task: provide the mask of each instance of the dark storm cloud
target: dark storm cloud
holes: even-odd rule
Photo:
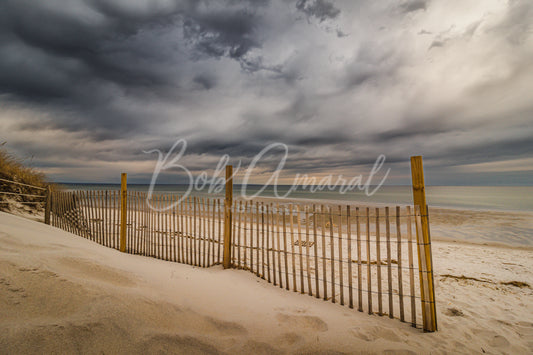
[[[399,10],[400,8],[401,12],[406,13],[413,12],[421,10],[426,10],[429,2],[428,0],[408,0],[410,1],[406,1],[399,5]]]
[[[341,11],[335,7],[333,3],[326,0],[298,0],[296,4],[297,9],[305,14],[309,17],[313,17],[317,18],[321,22],[322,22],[328,19],[335,19],[339,15]]]
[[[59,176],[69,176],[64,168],[72,165],[86,168],[72,178],[83,180],[89,172],[105,175],[120,161],[127,169],[137,167],[148,177],[155,156],[142,152],[153,148],[168,150],[178,138],[187,138],[190,168],[211,167],[222,153],[247,162],[269,143],[282,142],[290,147],[288,170],[302,173],[368,166],[383,152],[392,166],[404,164],[410,155],[423,153],[429,160],[427,166],[447,166],[523,158],[533,155],[532,137],[524,133],[530,127],[533,108],[526,93],[533,89],[531,17],[533,5],[529,0],[478,4],[465,12],[442,1],[408,0],[389,6],[370,1],[288,0],[199,0],[51,0],[45,1],[5,0],[0,5],[0,141],[9,140],[19,151],[41,154],[40,164]]]
[[[235,11],[221,10],[220,11],[205,13],[197,13],[192,16],[185,19],[183,24],[185,39],[192,44],[200,58],[204,56],[218,58],[226,56],[237,60],[247,54],[250,49],[261,46],[254,34],[255,26],[259,20],[254,13],[244,10]]]

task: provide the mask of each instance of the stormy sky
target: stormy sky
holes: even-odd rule
[[[367,174],[378,155],[385,154],[390,184],[409,184],[409,156],[423,154],[428,184],[533,184],[533,2],[529,0],[406,0],[402,1],[308,0],[45,0],[1,0],[0,5],[0,143],[33,166],[43,170],[52,180],[66,182],[118,182],[120,172],[128,172],[130,182],[149,182],[158,155],[149,150],[167,151],[177,139],[185,139],[189,146],[180,162],[194,173],[214,169],[222,154],[229,154],[234,165],[239,159],[245,165],[269,143],[281,142],[290,148],[283,175],[288,178],[297,173],[321,176],[332,173],[348,176]],[[274,152],[263,159],[257,183],[276,165],[280,155]],[[163,173],[161,182],[179,182],[180,169]]]

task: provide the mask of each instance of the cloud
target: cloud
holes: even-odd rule
[[[356,171],[366,168],[383,152],[399,183],[410,155],[424,154],[429,168],[466,166],[462,170],[515,158],[529,163],[533,150],[531,133],[533,105],[528,94],[533,88],[533,38],[529,19],[533,6],[530,1],[484,2],[467,7],[454,7],[444,0],[402,2],[398,7],[369,1],[283,0],[214,1],[144,0],[53,0],[41,2],[7,0],[0,3],[0,139],[22,156],[36,155],[34,162],[58,180],[113,179],[124,168],[135,172],[138,181],[149,177],[155,158],[141,152],[155,148],[167,150],[178,137],[189,140],[187,163],[196,170],[212,166],[223,153],[248,163],[268,143],[283,142],[289,146],[288,172]],[[275,163],[274,157],[264,165],[267,170]]]
[[[300,11],[304,13],[309,17],[314,17],[321,22],[330,19],[334,19],[340,14],[340,10],[334,6],[334,4],[326,0],[298,0],[296,4],[296,8]]]
[[[411,0],[401,3],[399,6],[400,11],[404,13],[414,12],[416,11],[423,10],[425,11],[429,2],[428,0]]]

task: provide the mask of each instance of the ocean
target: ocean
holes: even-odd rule
[[[533,211],[533,186],[427,186],[425,191],[429,207],[437,207],[457,209],[501,211]],[[286,198],[295,199],[312,200],[318,203],[325,203],[338,202],[353,204],[400,205],[413,204],[411,186],[382,186],[371,196],[367,196],[364,191],[356,190],[340,194],[339,189],[332,191],[327,190],[311,192],[307,189],[300,188],[290,193]],[[60,184],[70,190],[120,190],[120,184],[78,184],[64,183]],[[154,194],[182,194],[187,191],[188,185],[155,185]],[[224,197],[224,190],[208,192],[207,187],[199,191],[193,189],[192,194],[197,196]],[[145,184],[129,184],[128,189],[134,191],[148,191],[149,185]],[[262,185],[248,185],[245,192],[245,196],[251,196],[258,192]],[[265,197],[275,197],[275,191],[273,186],[268,186],[258,196]],[[282,184],[277,190],[279,196],[285,195],[290,187]],[[242,195],[242,187],[234,184],[234,199]],[[375,187],[370,187],[371,192]]]

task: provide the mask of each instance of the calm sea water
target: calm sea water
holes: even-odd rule
[[[493,186],[430,186],[425,188],[429,207],[442,207],[460,209],[510,211],[533,211],[533,186],[515,186],[511,187]],[[287,198],[298,199],[308,199],[323,202],[341,201],[353,203],[380,204],[412,204],[412,191],[410,186],[383,186],[371,196],[367,196],[363,191],[356,190],[342,194],[337,191],[317,191],[312,193],[308,190],[300,189],[291,193]],[[120,184],[62,184],[67,188],[73,190],[120,190]],[[157,185],[153,192],[157,194],[183,194],[187,189],[188,185]],[[199,191],[193,190],[193,194],[199,196],[222,197],[224,193],[223,189],[218,193],[206,191],[208,190]],[[149,185],[129,184],[128,189],[134,191],[147,191]],[[246,192],[248,196],[257,193],[262,186],[258,185],[248,185]],[[274,188],[269,186],[259,195],[263,197],[275,197]],[[289,186],[278,186],[278,195],[284,195],[288,190]],[[234,185],[234,197],[237,198],[241,193],[241,185]]]

